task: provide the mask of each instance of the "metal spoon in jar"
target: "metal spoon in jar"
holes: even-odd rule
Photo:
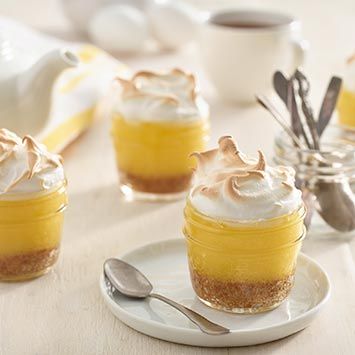
[[[141,299],[144,299],[148,297],[155,298],[168,304],[183,314],[195,324],[199,327],[202,332],[211,335],[221,335],[229,333],[230,330],[211,321],[194,311],[176,302],[156,293],[152,293],[153,287],[149,281],[141,272],[131,265],[117,258],[110,258],[104,262],[104,273],[107,278],[113,287],[122,294],[129,297]]]
[[[310,224],[312,210],[313,206],[316,208],[319,214],[327,224],[336,230],[343,232],[349,232],[355,230],[355,196],[351,189],[349,182],[344,179],[337,181],[317,181],[310,190],[316,197],[316,202],[311,198],[310,194],[307,194],[308,198],[304,199],[308,212],[306,221]],[[281,115],[268,99],[262,96],[256,96],[258,103],[262,105],[274,118],[283,128],[293,141],[297,147],[302,149],[302,143],[288,125],[283,120]],[[331,164],[324,162],[320,162],[320,165],[331,167]],[[320,152],[315,150],[313,154],[320,159]]]
[[[320,181],[315,185],[314,193],[317,198],[315,206],[320,215],[330,226],[339,231],[344,232],[349,232],[355,230],[355,201],[354,194],[351,189],[349,182],[344,180],[345,181],[339,181],[325,182]]]

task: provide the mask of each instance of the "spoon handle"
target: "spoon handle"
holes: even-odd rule
[[[207,334],[212,335],[219,335],[226,334],[230,332],[230,330],[224,327],[212,322],[206,318],[194,311],[182,305],[159,294],[151,293],[149,297],[155,298],[164,302],[175,308],[175,309],[179,311],[183,314],[199,327],[201,331]]]
[[[283,119],[281,115],[278,111],[268,99],[264,96],[256,95],[256,99],[259,104],[267,110],[280,125],[290,137],[296,145],[300,149],[304,148],[302,143],[292,129]]]
[[[330,121],[331,117],[336,105],[340,91],[342,83],[342,79],[338,77],[333,76],[327,88],[319,114],[319,117],[317,123],[317,130],[320,137]]]

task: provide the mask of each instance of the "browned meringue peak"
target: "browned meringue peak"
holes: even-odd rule
[[[257,163],[245,157],[244,154],[239,151],[236,144],[231,136],[223,136],[218,140],[219,148],[199,153],[198,151],[191,154],[191,156],[197,157],[197,173],[205,172],[206,168],[217,160],[222,167],[234,169],[227,172],[225,171],[220,171],[216,176],[217,179],[224,179],[233,174],[239,177],[244,177],[252,175],[256,175],[260,177],[264,177],[262,172],[265,171],[266,165],[264,154],[260,151],[258,151],[259,157]]]
[[[58,182],[63,179],[64,175],[62,168],[61,156],[49,153],[44,146],[39,144],[30,136],[26,136],[22,139],[12,132],[6,129],[0,129],[0,168],[2,172],[0,176],[0,194],[5,193],[12,189],[19,184],[27,185],[22,188],[32,191],[38,189],[38,182],[41,184],[40,189],[46,189],[46,180],[50,180],[54,182]],[[36,186],[32,188],[30,182],[24,183],[25,180],[30,180],[36,176]],[[57,168],[61,168],[60,171],[55,171]]]
[[[118,78],[117,79],[121,87],[121,91],[114,110],[123,118],[130,121],[136,121],[159,122],[181,120],[189,121],[205,119],[209,116],[209,107],[207,103],[198,92],[196,81],[194,76],[179,69],[174,69],[170,71],[163,73],[143,71],[137,73],[129,80]]]
[[[0,164],[5,160],[12,154],[13,154],[13,147],[17,145],[17,144],[21,144],[21,139],[17,136],[11,132],[5,129],[0,129]]]
[[[31,178],[35,174],[50,168],[54,168],[62,166],[63,162],[62,157],[59,155],[52,154],[38,145],[34,139],[30,135],[26,135],[21,142],[27,147],[28,156],[29,178]]]
[[[294,172],[291,168],[283,167],[273,167],[267,166],[264,154],[259,150],[257,159],[248,158],[240,151],[230,135],[219,138],[219,148],[200,153],[195,153],[191,155],[197,158],[197,167],[195,171],[195,186],[191,189],[190,199],[192,204],[199,210],[213,217],[242,220],[252,220],[255,213],[261,219],[275,217],[280,214],[292,211],[302,203],[301,192],[294,187]]]
[[[171,90],[170,93],[166,93],[162,94],[158,92],[155,93],[151,91],[152,86],[164,87],[166,90],[179,88],[182,93],[185,93],[186,97],[193,101],[196,99],[197,94],[196,81],[193,74],[189,74],[180,69],[176,68],[169,72],[163,73],[157,73],[149,71],[139,71],[133,76],[131,80],[121,79],[123,78],[116,78],[122,87],[122,99],[141,97],[153,97],[156,99],[160,99],[169,104],[178,105],[180,101],[179,95],[174,94],[174,90]]]

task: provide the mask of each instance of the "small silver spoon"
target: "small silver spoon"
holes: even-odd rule
[[[153,287],[147,278],[138,270],[131,265],[117,258],[110,258],[104,262],[104,271],[105,275],[108,279],[113,287],[122,294],[129,297],[143,299],[149,297],[158,299],[170,305],[183,314],[199,327],[202,332],[211,335],[220,335],[229,333],[231,331],[224,327],[210,321],[196,312],[184,306],[161,295],[154,293],[152,293]]]

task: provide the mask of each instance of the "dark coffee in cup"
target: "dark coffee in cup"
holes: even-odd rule
[[[265,13],[249,11],[234,11],[230,12],[222,12],[210,17],[209,21],[211,24],[228,27],[243,29],[254,29],[252,28],[258,29],[274,27],[290,24],[289,23],[293,19],[288,18],[283,15],[275,13],[269,13],[267,18],[265,17]]]
[[[225,22],[218,25],[235,28],[245,28],[249,29],[256,28],[264,28],[274,26],[274,25],[266,23],[246,22],[245,23],[239,22]]]

